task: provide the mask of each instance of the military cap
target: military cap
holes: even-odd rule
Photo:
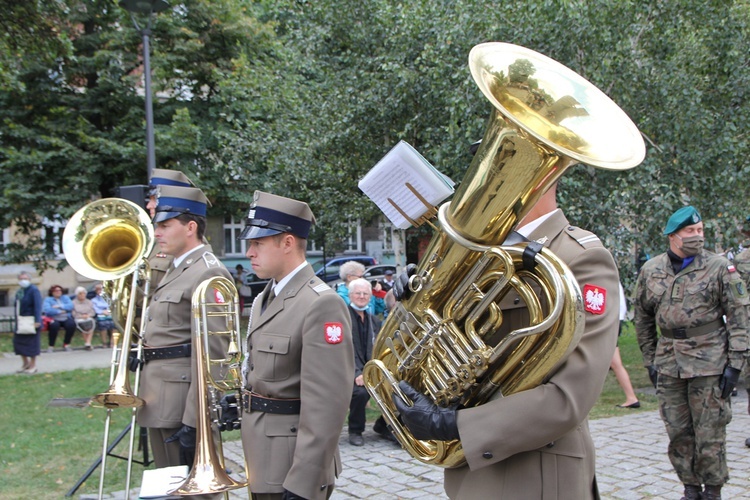
[[[255,190],[254,199],[250,207],[240,239],[257,239],[277,234],[288,232],[307,240],[311,226],[315,223],[315,218],[307,203]]]
[[[184,214],[196,215],[205,217],[207,212],[207,208],[209,201],[201,190],[197,188],[166,185],[160,185],[157,189],[157,201],[156,212],[152,222],[156,223],[161,222],[178,216]]]
[[[695,208],[691,206],[687,206],[679,209],[675,212],[672,215],[669,219],[663,233],[665,235],[672,234],[687,226],[695,224],[702,221],[701,216]]]
[[[156,190],[158,186],[163,185],[186,187],[194,187],[193,182],[181,171],[157,168],[153,170],[151,178],[149,182],[149,196],[156,196]]]

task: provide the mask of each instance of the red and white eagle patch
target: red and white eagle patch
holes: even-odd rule
[[[730,264],[727,268],[730,273],[736,272],[736,270],[735,266]]]
[[[226,301],[223,295],[219,290],[215,288],[214,290],[214,294],[215,302],[221,304],[225,303]]]
[[[587,284],[583,287],[584,310],[593,314],[604,314],[606,309],[606,289],[595,285]]]
[[[327,343],[332,344],[337,344],[343,341],[343,327],[342,323],[336,322],[331,323],[325,323],[324,329],[325,339]]]

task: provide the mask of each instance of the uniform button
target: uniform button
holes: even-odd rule
[[[328,487],[325,485],[321,485],[320,490],[323,491]]]
[[[490,459],[493,458],[493,454],[491,452],[487,451],[483,453],[482,457],[486,459]]]
[[[273,350],[273,344],[270,344],[269,346],[269,350]]]
[[[182,380],[186,380],[187,379],[186,375],[182,375],[181,378]]]
[[[569,226],[568,229],[568,231],[573,231],[575,228],[573,226]]]
[[[250,364],[250,367],[249,367],[252,372],[254,369],[254,364]]]
[[[555,443],[554,441],[549,443],[545,446],[548,448],[550,448],[554,447]]]
[[[520,302],[520,297],[516,297],[514,300],[514,304],[519,304]]]
[[[290,426],[290,431],[296,433],[297,431],[297,430],[296,426],[292,426],[291,428]]]

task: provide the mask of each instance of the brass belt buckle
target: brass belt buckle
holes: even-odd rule
[[[242,405],[245,410],[245,411],[250,412],[250,404],[251,396],[250,392],[244,392],[242,396]]]

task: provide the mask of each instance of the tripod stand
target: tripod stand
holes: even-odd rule
[[[132,460],[134,462],[147,467],[150,463],[147,432],[146,428],[141,427],[139,433],[139,449],[143,449],[143,461]],[[78,489],[102,463],[104,456],[100,456],[89,468],[72,488],[64,496],[69,497],[73,496]],[[106,450],[106,455],[119,459],[128,460],[129,457],[124,457],[111,452],[130,431],[133,424],[131,421]]]

